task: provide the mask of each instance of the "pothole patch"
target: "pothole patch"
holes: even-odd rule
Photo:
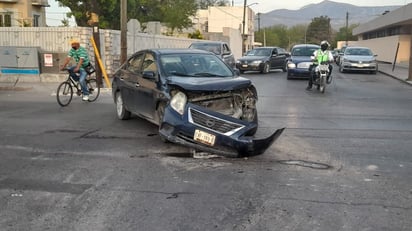
[[[302,160],[282,160],[277,162],[287,165],[293,165],[310,168],[315,169],[325,170],[328,169],[332,168],[331,166],[326,164],[314,162]]]

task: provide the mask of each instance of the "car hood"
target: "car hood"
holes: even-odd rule
[[[295,63],[308,62],[312,62],[311,57],[305,56],[291,56],[291,61]]]
[[[265,56],[244,56],[242,57],[238,60],[242,61],[246,61],[261,60],[266,59],[269,57]]]
[[[372,61],[376,59],[372,56],[366,56],[350,55],[346,55],[342,57],[349,60],[358,61]]]
[[[168,78],[167,84],[172,85],[178,86],[186,90],[193,91],[200,91],[198,90],[207,91],[224,91],[235,90],[249,87],[251,85],[251,81],[249,79],[242,77],[223,77],[225,78],[219,77],[183,77],[173,76]]]

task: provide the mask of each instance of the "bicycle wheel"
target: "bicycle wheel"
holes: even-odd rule
[[[98,97],[100,93],[100,88],[96,80],[97,79],[89,79],[88,81],[87,79],[87,84],[89,92],[89,100],[87,101],[91,102],[95,101]]]
[[[68,105],[71,101],[73,96],[73,89],[70,83],[68,82],[63,82],[58,86],[57,93],[57,102],[63,107]]]

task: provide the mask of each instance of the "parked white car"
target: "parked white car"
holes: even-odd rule
[[[340,72],[353,71],[361,71],[376,74],[378,70],[378,64],[376,60],[376,55],[372,52],[370,48],[364,47],[347,47],[344,52],[342,57],[340,58],[339,69]]]

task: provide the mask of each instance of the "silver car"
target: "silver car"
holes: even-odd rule
[[[369,48],[365,47],[347,47],[342,57],[340,58],[339,69],[340,72],[353,71],[361,71],[376,74],[378,70],[378,64],[376,60],[376,55]]]

